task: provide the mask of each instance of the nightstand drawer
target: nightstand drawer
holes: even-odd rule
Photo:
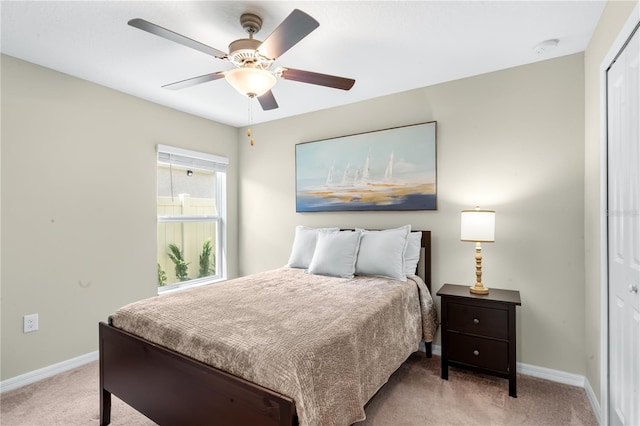
[[[506,373],[509,371],[509,352],[508,343],[504,342],[456,333],[448,332],[449,346],[447,350],[447,354],[450,361],[456,361],[478,367]]]
[[[508,340],[508,311],[506,310],[449,302],[448,307],[448,329],[468,333]]]

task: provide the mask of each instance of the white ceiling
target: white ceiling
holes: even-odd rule
[[[328,1],[231,1],[2,1],[1,5],[1,49],[3,53],[179,110],[237,127],[245,126],[248,121],[248,101],[222,79],[175,91],[160,88],[165,84],[209,73],[230,69],[233,65],[126,25],[131,18],[142,18],[226,52],[231,41],[247,37],[239,23],[239,16],[246,11],[263,17],[263,28],[255,37],[263,41],[294,8],[301,9],[319,21],[319,27],[278,59],[272,68],[283,66],[356,79],[355,85],[349,92],[280,79],[272,90],[281,108],[264,112],[253,99],[253,123],[263,122],[346,104],[443,82],[584,51],[605,5],[605,1]],[[551,38],[560,39],[556,50],[540,55],[532,50],[538,43]]]

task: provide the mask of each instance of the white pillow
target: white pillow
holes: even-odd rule
[[[312,274],[325,275],[347,278],[352,278],[354,275],[356,262],[362,231],[343,231],[339,232],[323,232],[318,234],[314,255],[307,271]]]
[[[300,225],[296,227],[294,240],[289,260],[286,266],[293,268],[300,268],[307,269],[312,259],[317,241],[317,237],[320,232],[338,232],[340,228],[311,228]]]
[[[404,271],[406,275],[416,275],[417,266],[419,261],[421,246],[422,232],[418,231],[409,233],[407,239],[407,244],[406,249],[404,255]]]
[[[382,276],[404,281],[406,281],[406,277],[404,265],[404,254],[407,243],[407,237],[411,229],[410,224],[402,227],[393,229],[378,231],[369,231],[363,230],[358,257],[356,264],[356,275],[365,275]]]

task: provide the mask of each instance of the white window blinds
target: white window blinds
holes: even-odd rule
[[[157,146],[158,158],[158,162],[177,166],[181,166],[189,168],[220,172],[225,172],[229,161],[226,157],[219,156],[158,144]]]

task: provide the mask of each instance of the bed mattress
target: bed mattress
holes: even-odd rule
[[[418,346],[420,341],[431,342],[437,328],[436,311],[431,296],[424,282],[418,276],[410,276],[406,282],[377,277],[358,277],[347,279],[307,274],[301,269],[282,268],[223,282],[150,298],[124,306],[110,317],[111,325],[294,399],[300,426],[335,425],[348,425],[365,419],[364,405]]]

